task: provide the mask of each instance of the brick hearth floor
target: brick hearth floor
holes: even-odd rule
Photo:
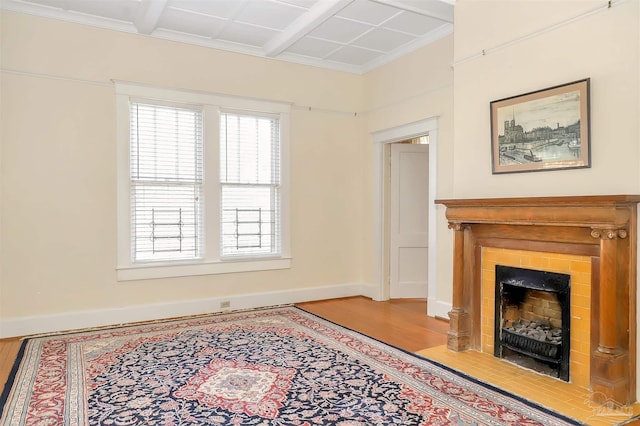
[[[458,352],[450,351],[444,346],[438,346],[416,352],[420,355],[441,363],[471,376],[575,419],[593,426],[616,425],[640,413],[640,402],[628,407],[623,407],[613,410],[591,403],[591,392],[587,389],[518,367],[506,361],[498,359],[489,354],[474,351]],[[640,420],[625,425],[640,426]]]

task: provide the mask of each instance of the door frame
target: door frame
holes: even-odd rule
[[[435,210],[437,148],[438,134],[438,117],[433,117],[426,119],[378,131],[372,133],[373,145],[374,193],[374,272],[373,276],[375,289],[372,298],[380,301],[389,299],[389,243],[386,230],[389,218],[386,207],[390,200],[385,180],[388,170],[387,160],[388,144],[401,141],[428,134],[429,138],[429,209],[428,230],[429,234],[428,251],[428,287],[427,294],[429,299],[434,298],[437,293],[436,248],[436,208]]]

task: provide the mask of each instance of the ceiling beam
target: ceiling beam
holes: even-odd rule
[[[412,6],[408,3],[396,0],[371,0],[377,3],[426,16],[450,23],[454,23],[454,6],[450,0],[433,0],[429,2],[424,1],[420,2],[415,2],[421,6]]]
[[[140,34],[149,35],[155,30],[159,22],[160,18],[168,3],[168,0],[141,0],[138,14],[134,22],[134,25]]]
[[[275,57],[312,31],[318,26],[353,2],[355,0],[323,0],[318,2],[313,6],[304,14],[290,25],[282,32],[265,44],[264,49],[265,56],[270,57]]]

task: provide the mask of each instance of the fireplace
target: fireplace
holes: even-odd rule
[[[483,351],[482,330],[484,323],[483,311],[494,310],[493,305],[485,306],[483,292],[483,252],[493,249],[543,253],[585,259],[589,269],[589,280],[584,287],[588,290],[588,305],[583,309],[588,319],[579,324],[589,326],[584,344],[587,380],[596,402],[614,401],[623,405],[636,401],[636,283],[638,195],[608,195],[598,196],[437,200],[437,204],[445,205],[449,228],[453,230],[453,289],[447,347],[455,351],[474,350]]]
[[[570,275],[501,265],[495,265],[494,355],[535,371],[555,377],[569,382],[570,330]]]

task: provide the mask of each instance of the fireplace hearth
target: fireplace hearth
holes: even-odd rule
[[[494,356],[505,359],[522,366],[569,382],[570,326],[570,275],[499,265],[495,266],[495,307]]]
[[[637,328],[636,317],[637,219],[640,195],[602,195],[587,196],[436,200],[437,204],[445,205],[449,228],[453,230],[453,287],[447,347],[455,351],[474,350],[481,351],[483,302],[481,267],[483,250],[495,248],[576,256],[586,259],[590,267],[590,282],[585,285],[589,292],[590,306],[579,314],[589,317],[589,342],[580,342],[588,355],[582,360],[587,366],[589,388],[593,391],[594,402],[628,404],[636,401],[636,338]]]

